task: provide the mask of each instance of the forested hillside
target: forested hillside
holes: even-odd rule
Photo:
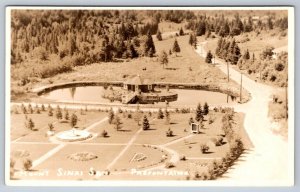
[[[46,78],[61,73],[67,72],[72,70],[74,66],[105,62],[115,62],[142,57],[156,57],[157,55],[153,39],[155,34],[160,33],[158,26],[160,22],[179,23],[185,23],[185,30],[192,31],[191,35],[200,36],[205,35],[206,38],[213,38],[217,37],[226,38],[231,38],[243,34],[252,32],[259,33],[277,28],[284,32],[288,28],[286,12],[280,12],[279,13],[259,11],[251,12],[251,15],[247,14],[239,15],[239,11],[194,11],[172,10],[165,11],[155,10],[147,10],[143,11],[131,10],[125,10],[121,11],[117,10],[13,10],[11,24],[11,52],[12,78],[16,80],[21,80],[19,84],[24,85],[28,83],[34,78]],[[236,58],[231,58],[233,64],[236,64],[243,53],[239,53]],[[238,42],[234,48],[238,52]],[[177,35],[184,35],[178,30]]]

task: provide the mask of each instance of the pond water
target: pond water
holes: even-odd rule
[[[99,86],[87,86],[83,87],[64,88],[55,90],[42,95],[44,98],[57,101],[66,102],[76,102],[74,103],[83,102],[87,102],[108,103],[112,103],[107,99],[103,98],[102,95],[105,87]],[[222,93],[200,90],[176,89],[170,89],[170,91],[178,93],[178,97],[177,101],[170,102],[170,106],[178,105],[179,106],[196,106],[199,102],[203,104],[205,101],[209,104],[223,104],[227,103],[227,96],[228,98],[228,103],[235,102],[235,98]],[[116,103],[121,103],[118,101],[113,101]],[[113,88],[116,89],[118,88]]]

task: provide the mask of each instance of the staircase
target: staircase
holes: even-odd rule
[[[123,95],[122,98],[122,103],[125,104],[129,104],[133,103],[137,101],[137,95],[138,97],[137,93],[133,92],[128,93],[127,95]]]

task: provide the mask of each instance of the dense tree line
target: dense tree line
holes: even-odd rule
[[[199,36],[206,35],[208,38],[212,32],[222,37],[232,36],[240,35],[241,33],[245,33],[253,31],[266,30],[270,30],[276,27],[282,30],[288,29],[288,21],[287,17],[279,18],[276,19],[270,16],[266,19],[256,18],[253,19],[252,15],[247,18],[240,18],[239,14],[235,14],[233,18],[230,20],[224,16],[224,14],[214,16],[207,16],[204,14],[200,14],[197,19],[189,20],[186,26],[186,28],[196,32],[196,35]]]
[[[234,38],[232,40],[224,38],[220,38],[218,41],[216,50],[215,52],[217,56],[235,65],[238,61],[241,56],[241,52],[239,47]]]
[[[125,13],[127,20],[120,18],[120,13],[116,11],[101,11],[75,10],[69,11],[53,10],[37,11],[31,10],[29,11],[17,10],[12,12],[11,31],[11,48],[12,64],[21,62],[26,58],[26,54],[36,52],[41,56],[41,60],[47,60],[49,54],[58,54],[61,59],[67,56],[71,57],[76,56],[82,57],[82,63],[89,63],[103,61],[109,61],[115,58],[133,58],[143,54],[144,50],[139,46],[145,42],[145,37],[148,33],[155,34],[158,28],[158,22],[153,22],[141,23],[135,17]]]

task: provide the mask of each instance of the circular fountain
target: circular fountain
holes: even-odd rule
[[[91,138],[93,135],[91,133],[85,130],[78,130],[74,128],[73,129],[65,131],[59,132],[60,133],[56,134],[56,138],[61,141],[68,142],[82,141]]]

